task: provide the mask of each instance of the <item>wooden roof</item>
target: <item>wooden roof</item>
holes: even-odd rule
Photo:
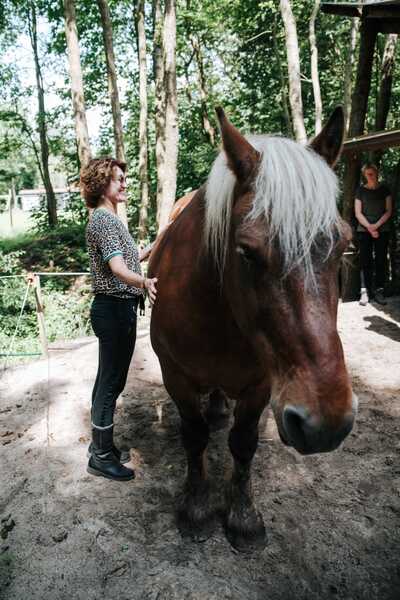
[[[398,128],[397,130],[383,131],[367,134],[349,139],[344,142],[343,149],[343,153],[355,153],[374,150],[382,150],[387,148],[400,146],[400,131]]]
[[[321,8],[322,12],[346,17],[357,17],[374,21],[379,32],[390,33],[400,33],[400,0],[364,0],[364,2],[357,1],[355,2],[325,2],[321,4]]]

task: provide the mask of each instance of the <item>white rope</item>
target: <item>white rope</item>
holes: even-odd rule
[[[7,365],[7,361],[11,354],[16,336],[20,323],[25,306],[27,299],[29,291],[31,285],[31,281],[28,281],[28,282],[21,308],[19,316],[14,332],[9,348],[8,352],[5,359],[5,364],[4,369]]]

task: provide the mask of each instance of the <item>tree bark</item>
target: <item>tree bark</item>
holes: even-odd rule
[[[147,235],[147,228],[149,201],[148,168],[148,152],[147,129],[148,108],[147,97],[147,77],[145,16],[145,4],[144,0],[138,0],[136,10],[137,47],[139,67],[139,91],[140,107],[139,130],[139,171],[140,193],[139,228],[138,234],[140,240],[144,240]]]
[[[286,47],[288,65],[289,85],[289,98],[292,116],[293,126],[296,140],[304,145],[307,141],[307,136],[304,125],[303,110],[300,75],[300,64],[298,42],[296,25],[292,10],[291,5],[289,0],[280,0],[280,7],[285,29]]]
[[[360,135],[364,132],[364,128],[368,99],[370,88],[375,44],[377,33],[376,25],[371,20],[367,19],[362,21],[360,31],[360,42],[359,59],[356,80],[352,97],[352,104],[349,128],[349,137],[354,137]],[[354,214],[354,194],[360,178],[360,158],[358,154],[347,154],[345,160],[345,171],[343,189],[343,216],[346,221],[351,222]]]
[[[38,54],[36,9],[33,1],[30,5],[29,17],[28,21],[29,27],[29,34],[34,57],[36,81],[38,101],[38,121],[40,145],[41,163],[42,168],[41,172],[46,193],[48,220],[49,226],[53,227],[57,225],[57,203],[50,177],[49,168],[49,150],[47,138],[47,130],[43,83],[39,58]]]
[[[215,130],[210,121],[207,106],[207,87],[202,54],[199,40],[197,36],[191,36],[190,39],[196,61],[201,103],[201,113],[203,128],[206,135],[211,146],[215,147]]]
[[[380,131],[386,128],[387,117],[390,109],[392,87],[396,47],[398,36],[397,34],[389,34],[386,39],[380,74],[380,84],[377,102],[377,107],[375,121],[375,130]],[[373,161],[378,165],[382,159],[383,151],[376,151],[373,156]]]
[[[164,167],[165,171],[164,184],[161,204],[159,208],[158,218],[159,232],[167,225],[170,212],[175,201],[176,193],[176,185],[178,145],[177,95],[176,78],[176,0],[166,0],[165,5],[164,27],[163,34],[164,58],[166,99],[165,106],[165,148]]]
[[[65,29],[68,52],[69,68],[71,84],[71,92],[79,159],[81,166],[85,166],[89,162],[91,155],[88,131],[85,108],[82,73],[80,59],[80,55],[76,22],[75,5],[74,0],[64,0]]]
[[[284,77],[280,55],[279,50],[277,39],[277,19],[275,14],[274,22],[273,35],[273,41],[276,61],[279,73],[280,80],[281,84],[281,99],[286,130],[285,132],[288,137],[293,137],[293,128],[291,120],[288,102],[287,84]]]
[[[318,67],[318,51],[315,32],[315,23],[320,5],[320,0],[315,0],[314,7],[310,18],[309,27],[309,35],[311,54],[311,73],[314,97],[315,111],[315,136],[321,131],[322,125],[322,104],[320,86]]]
[[[165,115],[166,95],[164,83],[164,56],[163,33],[164,22],[161,5],[161,0],[153,0],[153,22],[154,26],[153,43],[153,70],[155,85],[155,124],[156,146],[155,150],[156,156],[157,186],[156,196],[157,218],[158,224],[164,189],[165,167]]]
[[[359,19],[353,17],[351,27],[349,45],[346,60],[344,78],[344,88],[343,105],[345,121],[345,131],[347,135],[349,128],[351,108],[351,101],[352,81],[353,69],[355,57],[355,52],[359,27]]]
[[[107,70],[108,88],[113,120],[113,127],[116,157],[120,161],[125,162],[125,155],[122,122],[117,79],[114,50],[113,47],[113,38],[112,27],[109,8],[107,0],[97,0],[101,17],[103,40],[105,52]],[[126,204],[120,202],[117,209],[119,217],[128,228]]]

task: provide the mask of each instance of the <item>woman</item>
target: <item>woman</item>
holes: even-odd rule
[[[126,201],[126,164],[111,158],[92,159],[82,170],[80,179],[82,194],[88,207],[94,209],[86,231],[94,297],[91,309],[91,322],[94,331],[99,340],[99,364],[92,395],[92,442],[89,448],[90,457],[87,470],[91,474],[122,481],[131,480],[135,475],[133,469],[124,466],[130,459],[128,453],[123,453],[113,444],[113,417],[117,398],[124,388],[136,340],[136,314],[139,301],[147,291],[151,302],[155,302],[157,278],[149,279],[141,275],[140,262],[145,256],[140,256],[137,248],[128,231],[116,214],[118,204]]]
[[[386,304],[384,289],[387,251],[389,239],[390,225],[388,221],[392,213],[392,200],[389,188],[378,181],[378,168],[372,164],[365,164],[361,171],[366,183],[357,189],[355,201],[355,215],[358,222],[357,231],[360,253],[361,283],[361,293],[360,304],[364,306],[373,298],[380,304]],[[374,265],[375,267],[375,279],[376,293],[373,292],[373,279]]]

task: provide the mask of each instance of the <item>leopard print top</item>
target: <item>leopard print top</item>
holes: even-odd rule
[[[141,275],[138,249],[128,231],[119,218],[102,208],[96,208],[93,213],[86,230],[86,238],[90,263],[90,269],[92,276],[92,287],[94,294],[104,294],[122,298],[131,298],[135,296],[143,295],[143,290],[127,284],[118,279],[111,271],[108,262],[113,256],[121,255],[130,270]]]

